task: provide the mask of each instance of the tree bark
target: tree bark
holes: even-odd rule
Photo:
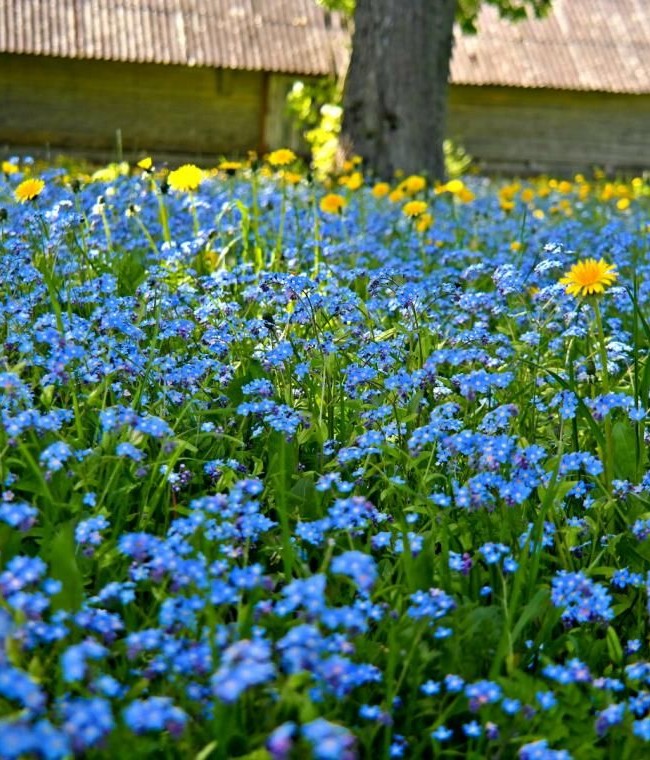
[[[344,92],[343,144],[347,151],[362,156],[367,167],[379,177],[390,180],[397,169],[412,173],[425,173],[436,180],[444,178],[443,141],[456,0],[357,0],[355,13],[352,55]]]

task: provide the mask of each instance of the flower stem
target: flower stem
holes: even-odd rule
[[[606,340],[604,332],[601,314],[598,301],[594,299],[593,304],[598,341],[601,369],[601,387],[604,395],[609,394],[609,382]],[[612,425],[611,418],[608,413],[605,417],[605,451],[602,452],[604,463],[604,476],[606,488],[610,490],[612,481],[614,462],[614,455]]]

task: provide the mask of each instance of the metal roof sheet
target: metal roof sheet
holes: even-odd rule
[[[0,52],[137,62],[209,66],[213,67],[320,75],[345,69],[349,34],[341,17],[320,7],[312,0],[3,0],[0,4]]]
[[[341,15],[327,12],[313,0],[1,0],[0,5],[0,52],[152,63],[191,65],[315,75],[344,71],[348,59],[350,36]],[[650,93],[650,0],[555,0],[551,13],[544,20],[531,19],[515,24],[499,19],[496,8],[485,4],[480,11],[477,36],[466,36],[457,31],[450,78],[456,84],[605,91],[624,93]]]
[[[545,19],[530,19],[515,24],[499,19],[497,9],[484,4],[479,14],[478,33],[475,37],[457,34],[451,68],[451,82],[465,85],[491,85],[572,90],[587,90],[637,94],[650,92],[650,2],[646,0],[554,0],[551,12]]]

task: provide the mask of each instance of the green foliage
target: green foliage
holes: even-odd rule
[[[466,152],[464,148],[453,141],[449,139],[443,142],[443,147],[446,175],[452,179],[457,178],[468,173],[473,163],[473,159],[470,154]]]
[[[340,85],[330,77],[308,82],[297,81],[287,96],[287,109],[295,127],[302,132],[310,148],[312,159],[312,167],[319,178],[326,176],[334,166],[338,149],[342,120],[341,98],[342,94]]]
[[[551,8],[552,0],[458,0],[457,13],[457,20],[463,31],[467,33],[475,33],[479,31],[476,25],[478,15],[482,2],[497,8],[500,16],[511,21],[519,21],[529,18],[531,14],[537,18],[543,17]]]
[[[478,31],[476,23],[480,7],[483,2],[496,7],[501,17],[513,21],[518,21],[528,18],[531,14],[537,18],[541,18],[549,11],[553,0],[458,0],[456,18],[464,32],[473,34]],[[318,4],[330,10],[338,11],[349,17],[354,16],[355,0],[316,0]]]
[[[295,82],[287,97],[287,113],[296,126],[304,130],[317,128],[322,118],[321,110],[324,105],[329,104],[340,105],[341,95],[341,85],[332,77],[324,77],[317,79],[312,79],[307,81],[299,80]]]
[[[348,17],[353,17],[355,6],[355,0],[316,0],[317,3],[328,10],[341,12]]]

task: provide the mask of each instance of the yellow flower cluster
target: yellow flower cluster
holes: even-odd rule
[[[587,180],[583,174],[576,174],[572,180],[541,177],[524,184],[518,181],[503,186],[498,193],[501,209],[507,213],[515,209],[518,201],[525,205],[535,219],[545,219],[545,211],[537,207],[536,200],[548,198],[553,193],[560,197],[546,209],[550,215],[572,216],[576,209],[576,202],[581,203],[594,199],[600,202],[612,202],[618,211],[625,213],[638,198],[649,193],[643,178],[637,177],[627,183],[619,182],[603,182],[604,174],[595,171],[593,180]]]
[[[356,171],[351,174],[341,176],[338,181],[338,185],[345,187],[349,190],[354,191],[358,189],[362,186],[364,182],[364,178],[362,172]]]
[[[436,195],[437,194],[449,193],[450,194],[461,203],[469,203],[475,199],[475,194],[468,188],[461,179],[453,179],[448,182],[435,188]]]

